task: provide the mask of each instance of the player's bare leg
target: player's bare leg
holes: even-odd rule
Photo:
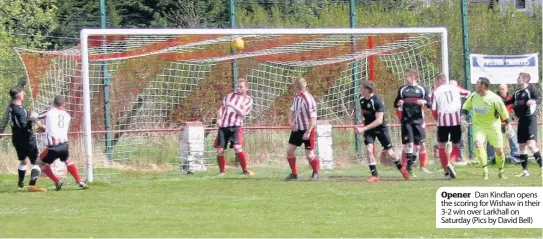
[[[389,157],[394,160],[393,162],[402,175],[405,180],[409,180],[410,178],[409,172],[404,168],[400,159],[396,153],[393,149],[386,149],[385,152],[388,156]]]
[[[217,148],[217,162],[219,169],[221,177],[222,175],[223,177],[226,173],[226,162],[224,154],[224,149],[222,148]]]
[[[446,148],[447,143],[438,143],[439,157],[441,165],[444,170],[445,174],[441,179],[448,180],[456,178],[456,173],[452,165],[449,161],[449,156],[447,155]]]
[[[291,174],[285,178],[286,181],[295,180],[299,179],[298,178],[298,171],[296,163],[296,157],[295,153],[297,146],[295,145],[289,144],[287,148],[287,158],[289,165],[291,169]]]
[[[369,167],[371,174],[371,176],[365,180],[367,181],[365,182],[376,182],[380,181],[380,180],[376,166],[376,162],[374,154],[374,144],[367,144],[366,147],[366,156],[368,160]]]
[[[309,164],[313,170],[311,179],[314,181],[318,180],[318,176],[320,165],[318,158],[315,155],[313,150],[311,149],[306,149],[305,151],[306,157],[308,161]]]
[[[498,168],[499,172],[499,177],[502,179],[507,179],[507,178],[504,173],[505,158],[505,154],[503,148],[495,148],[496,156],[496,167]]]
[[[488,160],[486,152],[486,148],[483,141],[477,140],[475,141],[476,151],[476,155],[483,169],[483,180],[488,180],[488,169],[487,164],[488,166]]]
[[[243,174],[247,175],[248,176],[254,176],[254,172],[248,169],[245,153],[242,149],[241,145],[235,143],[234,148],[236,156],[236,157],[239,161],[240,165],[242,169]]]
[[[425,142],[421,142],[421,143],[418,148],[417,152],[418,152],[417,156],[419,157],[420,161],[420,171],[424,172],[425,173],[431,174],[432,172],[427,169],[426,168],[427,154],[426,150],[426,146]]]

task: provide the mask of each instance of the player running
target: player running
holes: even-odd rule
[[[499,171],[499,177],[506,180],[504,169],[505,155],[503,149],[503,136],[501,130],[501,125],[500,116],[506,123],[506,134],[509,138],[513,133],[510,123],[510,118],[504,103],[500,97],[493,92],[489,91],[490,81],[484,77],[480,77],[477,82],[476,87],[476,92],[470,95],[463,106],[461,119],[464,128],[468,128],[466,118],[469,110],[473,110],[473,123],[477,158],[478,158],[483,168],[483,180],[488,180],[487,157],[484,142],[487,141],[495,148],[496,154],[496,165]]]
[[[218,111],[217,125],[219,128],[217,136],[214,145],[217,150],[217,161],[221,176],[224,176],[226,172],[226,162],[224,152],[227,148],[229,142],[230,144],[230,148],[233,148],[242,168],[243,174],[250,176],[254,176],[254,173],[250,170],[248,170],[245,152],[242,151],[243,139],[243,129],[244,117],[249,114],[252,108],[253,100],[247,93],[248,91],[248,81],[242,78],[238,80],[237,92],[230,93],[225,96]]]
[[[432,106],[431,108],[433,117],[436,119],[437,125],[437,135],[439,150],[439,156],[442,167],[446,174],[441,178],[447,180],[456,178],[456,173],[454,167],[449,162],[449,158],[450,156],[450,161],[455,162],[459,156],[462,131],[460,123],[461,101],[461,91],[459,87],[447,83],[446,74],[438,74],[435,79],[435,89],[432,95]],[[447,155],[446,150],[446,145],[449,140],[454,144],[450,155]]]
[[[296,92],[296,96],[290,109],[290,112],[288,118],[288,123],[292,130],[287,151],[287,159],[292,172],[285,180],[289,181],[298,179],[298,170],[296,164],[296,157],[295,152],[296,148],[304,144],[305,148],[305,154],[308,161],[313,170],[312,176],[312,180],[318,180],[319,166],[319,160],[314,154],[316,132],[315,130],[317,115],[317,105],[312,95],[307,90],[307,83],[305,79],[300,77],[294,81],[294,85]]]
[[[16,151],[18,159],[20,162],[18,168],[18,188],[23,189],[25,185],[24,180],[28,161],[31,166],[31,178],[27,190],[30,192],[45,192],[48,190],[36,186],[36,183],[41,173],[41,168],[36,163],[38,156],[38,150],[36,142],[36,138],[33,127],[33,122],[37,121],[37,117],[33,115],[36,113],[29,114],[28,110],[23,106],[24,92],[21,88],[15,87],[10,90],[9,93],[12,101],[8,109],[9,116],[12,132],[12,143]],[[39,127],[43,127],[39,122],[35,122]]]
[[[423,127],[424,122],[423,111],[423,106],[426,105],[429,109],[430,105],[430,92],[427,87],[418,84],[418,70],[411,68],[405,71],[404,75],[406,80],[406,84],[399,88],[397,96],[394,102],[395,108],[401,107],[401,130],[402,142],[405,151],[407,162],[406,168],[411,177],[416,177],[412,169],[412,166],[417,157],[422,144],[425,140],[425,131]]]
[[[61,189],[63,184],[53,173],[50,167],[51,164],[57,159],[66,164],[67,170],[73,177],[81,189],[87,189],[89,188],[82,180],[79,174],[77,167],[69,158],[68,133],[71,116],[65,111],[65,98],[62,96],[56,96],[53,101],[54,107],[47,111],[39,114],[38,119],[45,119],[45,127],[44,144],[47,145],[47,149],[40,154],[40,159],[47,165],[44,165],[44,171],[55,184],[57,191]]]
[[[514,112],[518,119],[518,142],[520,146],[520,154],[521,164],[523,169],[522,173],[516,176],[523,177],[529,177],[527,147],[533,152],[533,155],[541,169],[541,175],[543,176],[542,160],[541,155],[536,143],[538,133],[537,124],[537,105],[541,103],[541,93],[530,83],[531,77],[529,73],[520,73],[518,79],[519,90],[515,92],[511,100],[507,101],[506,104],[514,104]]]
[[[403,168],[400,159],[394,151],[387,125],[384,119],[385,105],[382,99],[379,95],[374,94],[374,84],[366,81],[362,83],[362,92],[363,96],[360,100],[360,103],[364,125],[355,127],[356,133],[363,133],[364,137],[364,142],[366,146],[366,151],[369,163],[369,166],[372,176],[365,181],[370,182],[378,182],[380,180],[376,166],[376,162],[373,150],[374,150],[374,143],[376,138],[378,139],[387,155],[391,158],[395,159],[394,163],[406,181],[410,179],[409,173]]]

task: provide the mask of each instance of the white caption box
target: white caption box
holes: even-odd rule
[[[543,228],[543,187],[441,187],[436,194],[436,228]]]

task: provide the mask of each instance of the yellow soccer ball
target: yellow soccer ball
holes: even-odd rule
[[[231,48],[235,50],[235,51],[239,51],[244,49],[245,47],[245,43],[243,39],[241,38],[236,38],[232,40],[231,44]]]

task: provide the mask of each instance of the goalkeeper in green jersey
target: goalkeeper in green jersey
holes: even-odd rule
[[[496,165],[499,170],[499,177],[503,179],[507,178],[504,173],[504,169],[505,155],[503,149],[504,145],[500,117],[506,122],[506,133],[507,137],[511,137],[513,133],[508,112],[501,98],[493,92],[488,90],[490,83],[487,78],[481,77],[477,80],[476,91],[469,96],[463,106],[462,113],[462,122],[463,128],[467,128],[466,116],[470,110],[473,111],[473,119],[474,135],[476,147],[476,155],[484,170],[483,177],[484,181],[488,179],[487,157],[484,142],[486,141],[492,145],[495,149],[496,155]]]

